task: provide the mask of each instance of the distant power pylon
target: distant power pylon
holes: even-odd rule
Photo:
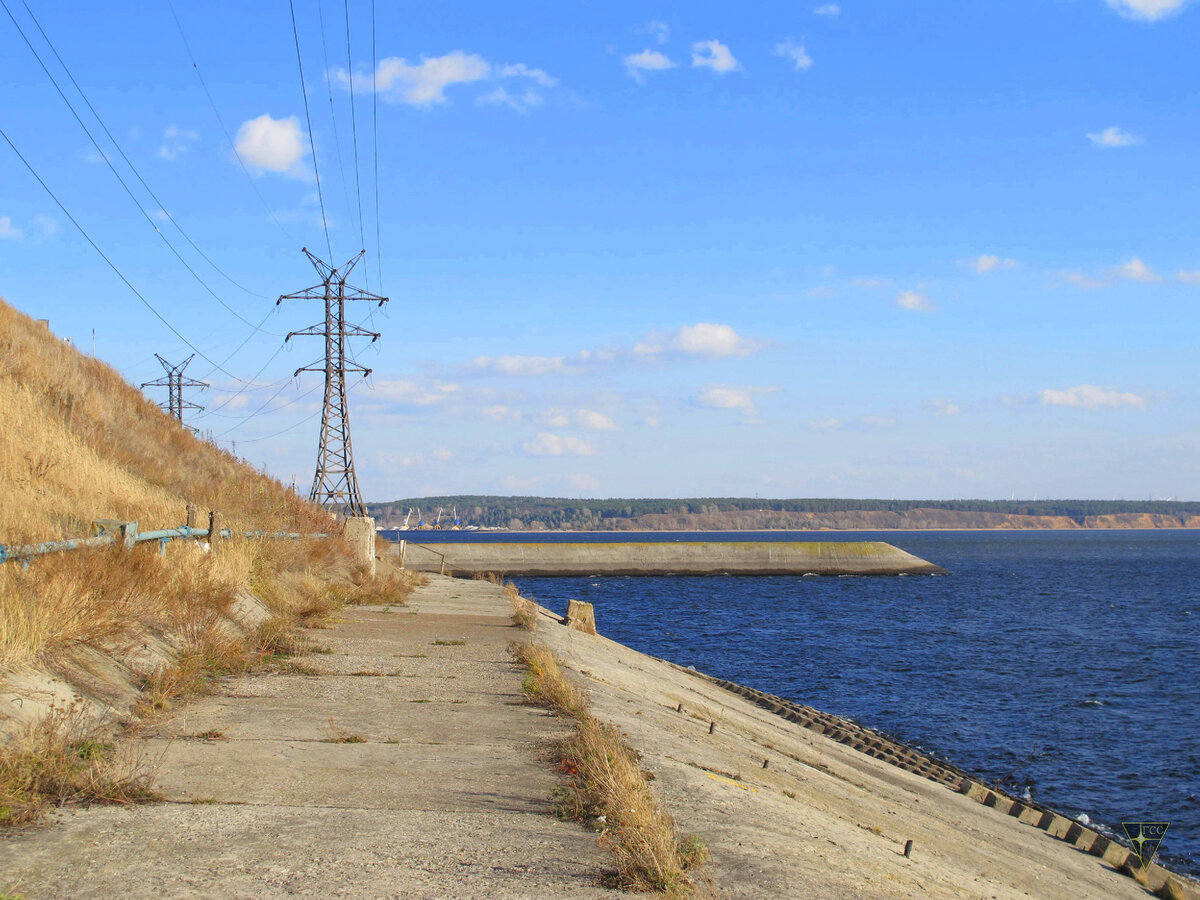
[[[141,385],[143,389],[150,386],[164,386],[168,388],[168,403],[158,405],[183,424],[183,409],[203,410],[203,406],[183,400],[183,387],[197,387],[204,389],[208,387],[208,383],[184,377],[184,371],[194,357],[194,354],[178,365],[169,364],[160,354],[154,354],[168,374],[164,377]]]
[[[346,301],[363,300],[376,301],[380,307],[390,299],[347,285],[348,275],[365,254],[365,250],[339,268],[334,268],[303,248],[304,253],[322,278],[322,283],[301,292],[280,296],[277,305],[288,299],[313,299],[325,301],[324,322],[288,334],[286,340],[294,336],[323,336],[325,340],[325,358],[323,367],[311,366],[297,369],[295,375],[305,372],[324,372],[324,398],[317,464],[309,499],[328,508],[359,517],[366,514],[354,468],[347,404],[346,377],[348,372],[368,376],[372,371],[346,358],[346,341],[347,337],[370,337],[374,343],[380,334],[346,322],[345,309]]]

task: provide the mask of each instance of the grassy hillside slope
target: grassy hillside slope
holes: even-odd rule
[[[105,363],[86,356],[53,335],[47,327],[0,302],[0,543],[12,544],[86,536],[92,519],[109,518],[138,522],[142,530],[183,525],[186,504],[192,502],[203,510],[219,509],[233,529],[324,531],[329,527],[328,516],[275,481],[187,431]]]

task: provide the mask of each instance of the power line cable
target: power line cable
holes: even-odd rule
[[[0,135],[5,141],[62,212],[121,280],[154,315],[157,319],[188,347],[203,359],[213,365],[215,370],[221,372],[236,381],[244,381],[216,363],[190,341],[158,311],[156,307],[132,284],[124,274],[103,251],[90,235],[68,210],[16,146],[6,132],[0,127]]]
[[[204,280],[186,260],[170,240],[155,223],[114,165],[63,90],[61,86],[48,67],[13,14],[6,0],[0,0],[3,7],[42,69],[53,85],[59,95],[106,164],[137,208],[139,212],[151,226],[155,232],[199,284],[223,307],[238,320],[258,330],[257,326],[245,318],[221,298]],[[81,90],[81,95],[126,162],[133,169],[122,149],[112,136]],[[152,197],[158,202],[157,197],[147,188]],[[135,169],[134,174],[141,180]],[[74,78],[68,74],[74,84]],[[263,332],[277,336],[271,332]],[[51,44],[51,51],[55,50]]]
[[[205,79],[199,67],[181,22],[174,7],[172,0],[167,0],[168,6],[176,24],[194,71],[205,93],[211,108],[247,180],[270,218],[286,237],[291,245],[299,242],[277,218],[259,189],[253,177],[250,173],[221,115]]]
[[[349,0],[344,0],[346,31],[347,63],[349,81],[350,103],[354,157],[357,204],[360,230],[360,247],[365,248],[365,241],[362,204],[356,118],[356,109],[354,87],[354,75],[352,61]],[[368,268],[364,268],[368,291],[370,290]]]
[[[328,252],[332,258],[331,242],[317,162],[317,157],[304,75],[294,0],[289,0],[297,60],[308,129],[312,159],[322,217]]]
[[[249,295],[265,299],[269,298],[247,288],[227,273],[210,258],[195,242],[172,215],[150,187],[128,157],[90,101],[25,0],[22,0],[22,5],[56,59],[107,136],[116,148],[127,165],[154,201],[157,206],[188,243],[212,268],[228,281]]]
[[[331,70],[329,61],[323,12],[323,0],[317,0],[317,5],[323,57],[326,75],[325,79],[330,107],[330,111],[333,128],[338,169],[348,215],[351,208],[340,143],[340,129],[338,128],[332,88],[332,82],[328,74]]]
[[[381,263],[382,250],[381,243],[379,173],[378,134],[378,109],[377,76],[378,67],[376,37],[376,5],[375,0],[371,0],[372,26],[372,104],[375,214],[377,250],[376,257],[378,282],[380,291],[383,291],[383,283]]]

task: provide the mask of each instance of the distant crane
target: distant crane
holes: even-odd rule
[[[414,510],[410,507],[405,517],[401,526],[400,525],[400,530],[408,530],[410,521]]]

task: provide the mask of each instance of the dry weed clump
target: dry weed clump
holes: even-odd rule
[[[560,745],[559,771],[571,779],[557,797],[559,815],[601,827],[602,841],[614,856],[620,886],[627,890],[659,892],[673,897],[692,897],[697,884],[686,873],[706,860],[707,850],[697,837],[679,838],[672,818],[662,808],[641,769],[636,752],[626,744],[616,726],[600,723],[589,713],[584,692],[566,679],[551,650],[541,645],[513,643],[509,650],[528,669],[522,689],[534,700],[577,719],[577,731]]]
[[[128,745],[122,748],[103,738],[78,707],[56,707],[49,715],[24,729],[0,750],[0,826],[20,825],[36,821],[47,805],[94,803],[128,804],[162,799],[151,787],[151,767]]]
[[[538,623],[538,608],[534,602],[522,596],[514,583],[508,581],[505,585],[505,592],[514,610],[511,618],[514,624],[528,631],[536,631]]]

